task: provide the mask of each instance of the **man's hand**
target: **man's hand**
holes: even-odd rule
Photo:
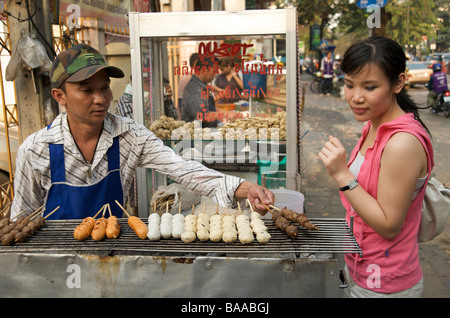
[[[271,191],[266,188],[254,183],[248,181],[244,181],[237,189],[235,193],[235,198],[239,200],[240,199],[249,199],[250,202],[254,211],[258,212],[263,215],[267,214],[267,210],[261,203],[268,205],[274,205],[274,195]]]

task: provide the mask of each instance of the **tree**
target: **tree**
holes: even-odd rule
[[[410,0],[406,1],[394,0],[385,7],[390,12],[391,18],[387,25],[387,31],[390,36],[400,44],[404,46],[418,43],[422,40],[422,36],[431,37],[435,32],[433,27],[440,24],[433,13],[434,0]]]

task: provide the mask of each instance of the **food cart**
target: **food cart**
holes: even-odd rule
[[[349,226],[343,219],[319,218],[310,219],[320,230],[309,230],[299,227],[297,236],[293,238],[278,229],[270,218],[263,221],[271,240],[265,243],[217,242],[196,240],[187,243],[179,239],[162,239],[155,241],[138,238],[124,218],[119,220],[121,224],[120,234],[117,238],[95,241],[90,238],[80,241],[74,239],[74,230],[82,220],[51,220],[24,241],[0,247],[0,297],[227,297],[232,298],[265,297],[340,297],[346,284],[342,274],[342,256],[347,253],[362,253]],[[229,138],[213,159],[227,157],[228,145],[233,148],[229,160],[210,162],[228,173],[252,173],[255,180],[262,174],[262,167],[281,169],[287,174],[299,171],[299,146],[300,117],[297,60],[297,21],[295,7],[281,10],[266,10],[233,12],[134,13],[130,13],[133,99],[135,120],[149,127],[164,116],[164,77],[170,83],[174,91],[182,71],[183,63],[188,55],[199,48],[217,52],[225,48],[235,54],[244,48],[255,49],[240,66],[252,68],[252,62],[259,65],[256,79],[246,83],[251,91],[240,103],[234,105],[244,116],[243,121],[260,120],[265,123],[285,118],[285,138],[250,138]],[[137,183],[140,218],[147,224],[150,210],[149,200],[158,186],[167,184],[171,181],[147,169],[140,169],[137,176]],[[184,148],[204,151],[211,144],[216,145],[225,139],[204,138],[205,131],[201,127],[201,136],[190,140]],[[178,145],[185,140],[174,138],[163,138],[165,143],[176,150]],[[278,187],[299,191],[299,186],[294,179]],[[267,90],[279,88],[280,95],[267,96]],[[262,74],[261,63],[266,63],[266,74]],[[207,158],[201,156],[200,160],[208,165]],[[190,46],[193,51],[182,51]],[[254,84],[265,77],[265,82]],[[254,75],[250,70],[245,77]],[[231,123],[224,121],[224,127]]]

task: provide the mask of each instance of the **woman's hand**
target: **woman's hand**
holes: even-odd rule
[[[345,186],[349,182],[354,179],[349,170],[346,164],[346,151],[341,143],[338,138],[329,135],[329,141],[327,141],[321,151],[318,155],[322,161],[329,174],[337,183],[341,187]]]

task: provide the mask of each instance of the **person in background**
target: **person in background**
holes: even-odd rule
[[[202,60],[197,60],[196,67],[200,70],[194,74],[186,86],[183,94],[183,98],[181,106],[181,120],[188,122],[191,122],[197,120],[201,120],[204,127],[217,127],[220,123],[219,119],[213,118],[205,119],[207,112],[208,116],[213,112],[215,112],[215,105],[212,86],[210,84],[215,76],[214,63],[218,63],[217,58],[205,58]]]
[[[164,78],[164,112],[166,116],[171,117],[177,120],[181,117],[180,115],[179,108],[177,109],[174,104],[172,98],[172,89],[170,83],[167,79]]]
[[[427,106],[430,107],[432,112],[436,112],[435,106],[436,104],[437,95],[442,92],[448,90],[448,85],[446,75],[443,71],[440,63],[436,63],[432,65],[433,73],[430,77],[429,82],[427,86],[429,91],[427,97]]]
[[[224,97],[217,100],[218,105],[219,104],[234,103],[240,101],[243,89],[243,81],[234,70],[234,66],[230,58],[222,58],[220,61],[219,68],[221,72],[215,79],[215,85],[220,89],[224,90],[222,94],[227,95],[230,97]]]
[[[134,118],[133,111],[132,87],[131,82],[130,81],[126,86],[126,87],[123,94],[119,97],[116,107],[115,112],[116,115],[133,119]]]
[[[11,219],[23,211],[25,217],[43,205],[45,209],[44,216],[60,206],[58,212],[53,214],[48,219],[82,219],[92,215],[108,202],[113,214],[121,218],[123,213],[116,201],[123,205],[127,198],[137,167],[153,169],[165,175],[193,192],[209,197],[223,207],[236,205],[238,200],[249,199],[254,209],[265,213],[266,209],[260,203],[273,204],[274,196],[272,192],[254,183],[210,169],[195,161],[185,161],[144,126],[129,118],[114,115],[109,112],[112,95],[110,87],[110,77],[121,78],[125,75],[120,69],[107,65],[102,55],[95,49],[85,44],[78,44],[60,53],[56,58],[49,73],[52,88],[51,93],[53,97],[60,105],[65,106],[66,112],[60,113],[50,125],[28,136],[20,146],[17,153],[13,203],[11,207]]]
[[[353,233],[363,253],[363,258],[356,254],[346,254],[344,271],[349,283],[346,293],[346,297],[420,297],[423,289],[423,273],[420,265],[417,239],[427,181],[434,165],[432,144],[428,129],[420,118],[417,105],[409,98],[404,88],[406,60],[402,47],[395,41],[381,37],[374,36],[355,43],[349,47],[343,58],[342,69],[345,74],[345,97],[356,120],[365,123],[361,137],[351,154],[348,163],[345,149],[337,137],[331,136],[318,155],[329,174],[334,180],[339,188],[342,202],[347,212],[346,219],[349,224],[353,217]]]
[[[326,55],[322,60],[321,62],[320,69],[322,73],[322,87],[321,85],[323,95],[324,94],[329,95],[332,93],[333,87],[334,65],[334,61],[332,59],[332,55],[331,51],[328,51]]]
[[[115,111],[116,116],[126,117],[134,119],[133,109],[132,86],[130,81],[126,87],[124,92],[118,100]],[[126,207],[128,203],[134,214],[136,214],[137,210],[137,200],[136,196],[137,191],[136,184],[136,174],[131,182],[129,193],[127,199],[128,202],[123,203]]]
[[[191,74],[184,74],[180,79],[178,85],[178,111],[181,107],[184,90],[187,84],[190,80],[192,76]],[[194,53],[190,56],[189,63],[191,69],[195,69],[197,60],[198,60],[198,53]]]

